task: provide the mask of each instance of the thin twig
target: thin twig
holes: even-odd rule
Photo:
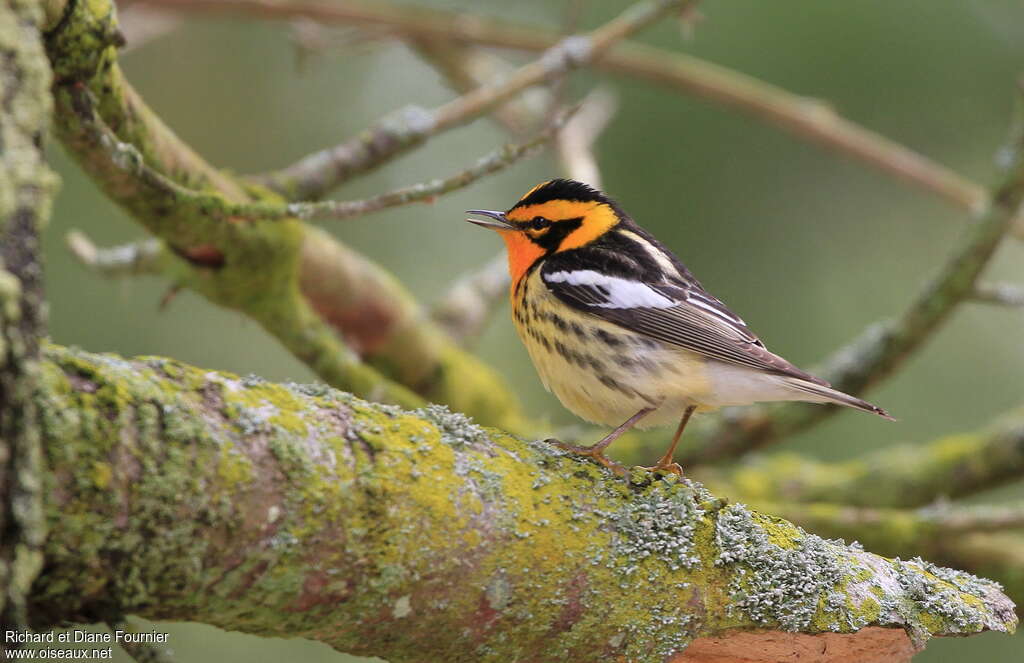
[[[471,167],[445,178],[401,188],[365,199],[348,201],[301,202],[288,204],[281,209],[281,216],[293,216],[303,219],[319,218],[324,219],[345,219],[364,215],[397,206],[423,201],[431,201],[437,197],[465,187],[488,175],[501,171],[522,159],[534,154],[558,133],[572,114],[575,109],[554,120],[555,122],[523,143],[507,144],[483,156]]]
[[[391,115],[357,136],[331,148],[314,153],[279,171],[257,178],[263,184],[281,193],[291,200],[316,200],[346,180],[372,169],[422,143],[432,136],[475,119],[526,89],[558,78],[603,56],[613,45],[671,13],[687,5],[691,0],[649,0],[630,7],[603,26],[585,35],[578,35],[561,40],[537,59],[520,67],[500,83],[478,88],[432,110],[409,107]]]
[[[516,67],[492,52],[456,41],[425,38],[408,39],[409,45],[422,59],[436,70],[453,91],[462,94],[485,85],[492,81],[505,79]],[[550,105],[551,94],[548,89],[539,86],[530,89],[496,107],[490,116],[514,135],[523,135],[544,125],[544,109]]]
[[[595,67],[664,85],[744,112],[819,145],[854,158],[937,195],[957,207],[977,213],[988,204],[987,192],[979,185],[928,158],[838,115],[829,105],[809,97],[798,95],[741,73],[685,54],[625,42],[592,63]],[[382,2],[292,2],[284,4],[263,0],[144,0],[150,4],[173,6],[182,9],[216,12],[241,12],[273,20],[305,15],[321,22],[380,28],[406,38],[424,38],[540,52],[559,42],[560,36],[553,30],[472,16],[454,11],[405,7]],[[1024,222],[1017,226],[1024,237]]]
[[[972,294],[972,299],[975,301],[1012,307],[1024,307],[1024,286],[1010,283],[983,282],[977,284]]]
[[[617,110],[618,102],[617,98],[609,89],[597,88],[588,94],[580,104],[580,110],[577,115],[557,136],[556,143],[558,154],[564,170],[570,178],[588,183],[598,188],[602,186],[601,174],[593,148],[597,139],[607,126]]]
[[[66,243],[69,250],[80,263],[99,274],[110,277],[130,276],[162,273],[163,246],[160,241],[152,238],[132,243],[106,248],[97,247],[87,235],[77,230],[71,230],[66,237]]]

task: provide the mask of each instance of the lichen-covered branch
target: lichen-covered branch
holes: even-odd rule
[[[1018,600],[1024,600],[1024,536],[1017,532],[1005,532],[1003,533],[973,533],[956,537],[949,540],[938,550],[936,557],[944,563],[960,566],[968,566],[980,573],[991,574],[999,578],[1007,594]]]
[[[900,563],[806,533],[788,523],[715,498],[698,484],[637,472],[629,483],[541,442],[524,442],[437,407],[411,412],[366,402],[322,386],[276,385],[153,357],[130,360],[50,346],[38,400],[43,442],[51,472],[46,509],[52,533],[46,544],[46,573],[36,581],[31,609],[39,628],[63,619],[107,621],[128,613],[155,619],[187,619],[251,633],[317,639],[345,652],[403,660],[543,661],[624,658],[638,662],[661,661],[688,648],[713,654],[741,640],[797,650],[810,636],[875,647],[879,634],[896,661],[905,660],[930,635],[1012,630],[1016,621],[1010,601],[990,582],[918,560]]]
[[[247,223],[232,218],[233,210],[280,206],[278,196],[242,183],[210,166],[158,119],[124,80],[115,58],[119,35],[112,3],[102,0],[95,2],[49,3],[48,54],[58,75],[54,89],[55,124],[65,146],[115,202],[120,203],[164,242],[163,272],[175,285],[190,287],[217,304],[239,310],[253,318],[327,382],[362,395],[412,405],[423,399],[448,403],[487,422],[522,431],[526,428],[514,394],[491,369],[456,347],[437,326],[430,323],[404,288],[386,271],[327,235],[292,219]]]
[[[782,517],[818,535],[855,540],[874,552],[892,557],[906,558],[921,556],[958,568],[966,568],[1000,582],[1009,597],[1018,603],[1024,600],[1024,570],[1019,566],[1024,557],[1024,504],[970,506],[942,503],[915,509],[849,506],[838,503],[814,502],[810,503],[776,502],[772,503],[754,503],[757,509]]]
[[[976,213],[989,203],[984,188],[908,148],[844,118],[826,103],[790,92],[754,78],[686,54],[625,42],[591,64],[595,67],[664,85],[744,112],[819,145],[851,157],[937,195],[956,206]],[[285,19],[301,16],[325,23],[363,26],[405,38],[495,46],[530,51],[543,51],[558,43],[562,36],[550,28],[518,24],[433,8],[400,6],[384,2],[341,1],[327,2],[312,0],[283,3],[260,0],[142,0],[146,3],[191,11],[242,12],[262,18]]]
[[[473,120],[529,88],[558,78],[603,56],[616,43],[689,4],[693,0],[648,0],[629,7],[613,20],[587,34],[568,37],[556,43],[539,58],[518,68],[501,81],[476,88],[434,109],[410,107],[392,114],[357,136],[333,147],[316,152],[281,170],[259,177],[258,181],[291,200],[317,199],[348,179],[377,167],[419,145],[434,135]]]
[[[48,133],[51,104],[48,91],[51,77],[38,30],[44,15],[36,3],[5,3],[0,6],[0,135],[0,631],[27,628],[31,584],[42,565],[41,549],[46,534],[43,513],[42,459],[38,421],[40,415],[33,397],[39,378],[39,338],[45,334],[46,313],[38,232],[47,221],[58,180],[44,160],[44,142]],[[5,637],[0,644],[0,657],[10,645]]]
[[[926,444],[890,446],[844,462],[828,463],[790,453],[775,454],[756,458],[730,469],[700,468],[699,475],[715,490],[758,503],[773,502],[828,502],[853,506],[890,507],[906,507],[927,505],[940,498],[956,498],[973,494],[1024,477],[1024,420],[1020,412],[1013,412],[983,431],[948,436]]]

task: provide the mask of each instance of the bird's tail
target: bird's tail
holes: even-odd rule
[[[865,401],[841,392],[826,385],[822,385],[799,379],[787,380],[790,387],[809,396],[805,400],[815,402],[831,402],[877,415],[891,421],[897,420],[889,415],[885,410]]]

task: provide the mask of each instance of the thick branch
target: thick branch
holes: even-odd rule
[[[39,627],[64,619],[105,620],[128,612],[155,619],[187,619],[254,633],[317,639],[343,651],[403,660],[588,660],[624,657],[637,662],[660,661],[692,644],[712,654],[742,636],[750,644],[774,643],[795,652],[809,635],[838,633],[871,649],[876,626],[905,629],[919,645],[929,635],[1012,629],[1016,621],[1010,602],[989,582],[920,561],[896,562],[807,534],[787,523],[716,499],[698,485],[639,472],[630,484],[542,443],[529,443],[477,427],[464,417],[436,407],[415,412],[371,404],[320,386],[279,386],[154,358],[130,360],[51,347],[39,402],[52,481],[47,507],[52,533],[48,540],[46,572],[36,583],[33,608]],[[912,653],[911,642],[899,631],[883,639],[901,661]]]
[[[29,622],[26,608],[32,582],[41,567],[44,537],[42,461],[38,421],[40,414],[32,397],[39,378],[39,340],[46,328],[46,304],[43,291],[39,231],[46,223],[58,180],[46,164],[43,151],[50,120],[51,104],[49,93],[50,76],[39,30],[44,15],[36,3],[5,3],[0,6],[0,132],[0,631],[25,629]],[[0,658],[10,646],[5,637],[0,644]]]

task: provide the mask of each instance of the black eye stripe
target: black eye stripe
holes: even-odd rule
[[[541,216],[537,216],[530,220],[529,225],[530,229],[535,230],[541,230],[549,227],[553,223],[549,220]]]
[[[577,218],[565,219],[554,222],[549,221],[550,227],[546,232],[533,235],[526,233],[527,236],[536,244],[540,246],[549,252],[555,251],[566,237],[581,226],[583,221],[582,216]]]

